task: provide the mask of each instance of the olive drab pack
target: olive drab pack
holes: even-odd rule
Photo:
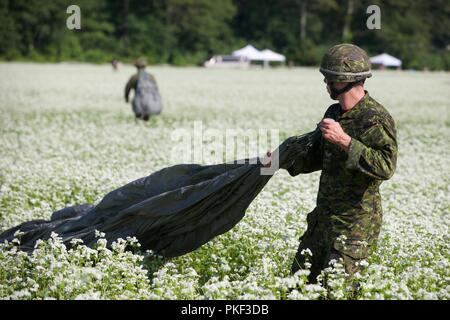
[[[139,72],[135,95],[132,105],[136,118],[140,118],[148,121],[149,115],[156,115],[161,113],[162,108],[162,104],[161,97],[158,90],[156,83],[149,73],[141,69]]]

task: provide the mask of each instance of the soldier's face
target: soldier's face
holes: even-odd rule
[[[336,98],[333,98],[332,92],[331,88],[334,88],[336,90],[340,90],[344,88],[347,84],[348,83],[341,82],[337,82],[327,81],[326,77],[325,79],[324,77],[324,81],[326,84],[327,91],[331,98],[334,100]]]

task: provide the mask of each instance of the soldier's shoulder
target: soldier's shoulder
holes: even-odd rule
[[[391,125],[395,125],[394,119],[393,118],[389,112],[383,105],[373,98],[374,97],[369,96],[366,103],[366,110],[365,117],[371,120],[372,122],[389,124]]]
[[[139,77],[139,74],[137,73],[135,74],[133,74],[130,78],[129,80],[130,82],[137,81]]]

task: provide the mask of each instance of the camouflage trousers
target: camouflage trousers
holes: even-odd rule
[[[315,248],[312,246],[304,244],[307,241],[302,241],[299,246],[291,268],[291,273],[293,274],[301,269],[306,269],[305,263],[307,258],[300,253],[305,249],[310,249],[313,255],[308,262],[311,263],[310,274],[308,277],[309,283],[317,283],[317,278],[321,271],[328,267],[332,260],[339,261],[341,258],[346,272],[350,277],[361,270],[361,266],[357,263],[363,259],[356,259],[333,248]]]
[[[311,272],[308,277],[309,283],[317,283],[317,276],[320,275],[321,271],[328,267],[330,262],[333,260],[339,261],[341,258],[346,272],[349,276],[350,279],[356,272],[361,271],[359,264],[360,261],[367,257],[367,255],[350,256],[348,252],[336,249],[336,235],[331,231],[332,229],[328,222],[322,222],[318,223],[314,218],[312,213],[308,217],[308,229],[300,238],[300,243],[295,257],[292,264],[291,273],[293,274],[300,269],[306,269],[305,263],[307,262],[311,264],[310,270]],[[304,254],[307,249],[309,249],[312,255]]]

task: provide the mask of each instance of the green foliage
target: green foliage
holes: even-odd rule
[[[7,60],[59,61],[70,60],[97,62],[106,62],[115,57],[127,61],[143,55],[152,63],[168,63],[176,65],[198,64],[213,54],[226,54],[248,42],[260,48],[270,48],[286,55],[288,61],[303,65],[318,65],[325,48],[340,42],[353,42],[365,48],[372,54],[387,52],[402,58],[405,68],[424,69],[449,69],[449,53],[448,48],[450,35],[450,5],[448,1],[378,0],[322,0],[316,1],[298,0],[268,1],[248,0],[146,0],[98,1],[81,0],[77,2],[81,9],[81,30],[67,30],[66,25],[68,0],[47,1],[43,0],[1,0],[0,5],[0,18],[2,25],[0,32],[0,58]],[[366,24],[368,16],[365,9],[372,4],[378,5],[381,10],[381,30],[368,30]]]

